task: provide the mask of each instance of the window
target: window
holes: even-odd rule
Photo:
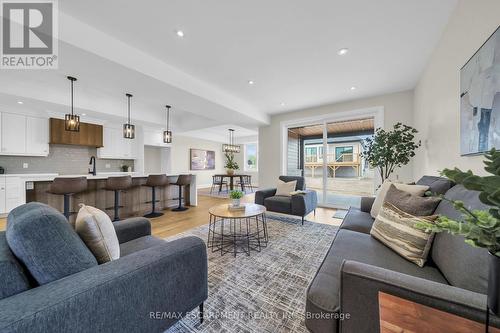
[[[353,159],[353,146],[345,146],[343,147],[336,147],[335,149],[336,157],[336,161],[343,162],[352,161]]]
[[[244,170],[247,171],[258,171],[258,144],[256,143],[249,143],[244,145]]]

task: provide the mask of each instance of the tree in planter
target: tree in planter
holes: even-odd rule
[[[490,268],[488,290],[488,306],[497,316],[500,312],[500,296],[499,294],[500,266],[500,152],[493,149],[485,154],[485,170],[492,175],[483,177],[475,175],[470,171],[464,172],[457,168],[444,170],[440,173],[458,184],[463,185],[466,189],[480,192],[479,197],[480,201],[489,206],[489,210],[470,210],[460,201],[450,201],[457,211],[461,212],[463,216],[463,221],[457,221],[444,216],[439,216],[436,221],[431,223],[422,221],[415,225],[416,228],[428,232],[448,232],[455,235],[459,235],[464,237],[466,243],[472,246],[484,248],[488,250],[490,254]]]
[[[396,123],[391,131],[387,131],[379,127],[372,138],[367,138],[363,143],[364,150],[361,154],[368,162],[372,167],[377,168],[383,183],[389,177],[396,167],[400,167],[409,163],[410,159],[415,156],[415,149],[421,146],[421,141],[415,141],[415,135],[418,131],[414,128],[400,123]]]
[[[225,155],[226,160],[225,164],[225,168],[227,171],[227,172],[231,174],[234,173],[234,170],[239,170],[239,165],[234,161],[235,155],[234,157],[234,153],[230,152],[226,152]]]

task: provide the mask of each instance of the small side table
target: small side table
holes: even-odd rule
[[[228,253],[232,253],[236,257],[237,253],[245,253],[249,256],[251,251],[255,251],[260,252],[268,243],[267,223],[265,214],[266,210],[265,206],[254,204],[245,204],[245,210],[229,210],[229,204],[222,204],[224,205],[215,206],[209,209],[210,219],[207,246],[212,249],[212,252],[220,251],[221,255]]]

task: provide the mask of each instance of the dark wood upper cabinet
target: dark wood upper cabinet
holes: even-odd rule
[[[63,119],[50,118],[50,144],[60,144],[77,145],[95,147],[103,147],[103,126],[94,124],[80,122],[80,132],[65,131],[65,124]]]

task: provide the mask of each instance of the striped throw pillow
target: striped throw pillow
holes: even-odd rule
[[[434,237],[434,233],[429,233],[413,228],[417,222],[424,220],[433,222],[437,217],[437,215],[429,216],[414,216],[404,212],[390,203],[385,202],[382,207],[371,229],[370,234],[378,240],[406,259],[416,264],[422,268],[425,263]]]

